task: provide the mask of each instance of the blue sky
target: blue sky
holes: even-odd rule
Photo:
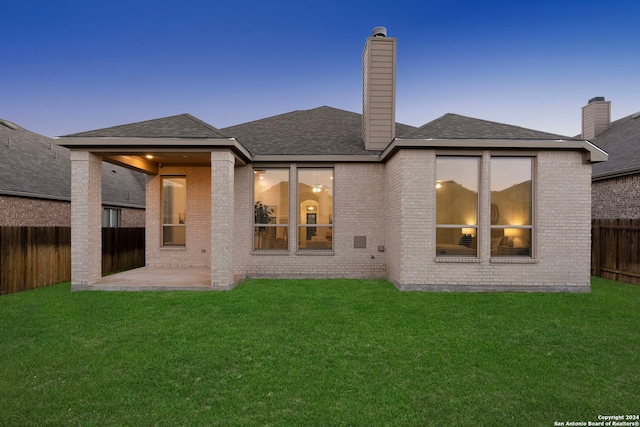
[[[418,127],[448,112],[567,135],[580,133],[580,109],[593,96],[604,96],[611,101],[614,120],[640,110],[640,23],[640,1],[539,0],[535,2],[447,0],[395,1],[245,1],[85,0],[65,1],[0,0],[0,82],[0,116],[41,134],[55,136],[188,112],[219,128],[292,111],[326,105],[360,113],[361,109],[361,52],[366,38],[375,26],[386,26],[390,37],[397,37],[397,121]]]

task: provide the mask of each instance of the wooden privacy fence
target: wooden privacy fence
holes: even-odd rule
[[[127,270],[144,266],[145,264],[145,228],[102,228],[102,271],[103,275],[109,273]]]
[[[591,262],[593,275],[629,283],[640,284],[640,220],[628,219],[598,219],[592,221],[592,251]]]
[[[71,233],[69,227],[0,227],[0,295],[13,293],[71,280]],[[102,274],[135,268],[144,266],[145,234],[144,228],[102,228]]]

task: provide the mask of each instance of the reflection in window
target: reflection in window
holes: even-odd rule
[[[437,256],[477,256],[478,206],[478,182],[479,158],[473,157],[438,157],[436,161],[436,250]]]
[[[333,246],[333,169],[328,168],[318,169],[310,169],[304,168],[298,170],[298,249],[318,249],[331,250]]]
[[[253,250],[277,249],[284,250],[288,249],[289,195],[289,169],[254,169],[254,233]]]
[[[186,177],[162,177],[162,242],[163,246],[185,246],[186,242]]]
[[[492,210],[491,227],[491,256],[531,256],[532,249],[532,158],[521,158],[491,157],[491,206]]]

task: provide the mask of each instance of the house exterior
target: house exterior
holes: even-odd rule
[[[53,139],[32,132],[8,120],[0,119],[0,226],[48,226],[71,227],[71,169],[70,150],[54,144]],[[145,186],[144,175],[116,165],[104,163],[101,167],[103,226],[144,227],[145,213]]]
[[[395,38],[386,38],[386,30],[379,28],[366,41],[363,56],[363,114],[325,107],[293,112],[220,129],[186,114],[58,137],[58,143],[72,150],[72,289],[89,289],[100,282],[99,222],[101,163],[114,163],[146,173],[146,266],[210,268],[212,289],[230,289],[245,277],[326,277],[387,278],[400,290],[487,291],[561,291],[584,292],[589,290],[591,164],[607,160],[607,154],[587,141],[453,114],[445,115],[418,128],[395,122]]]
[[[640,219],[640,112],[622,118],[611,122],[611,102],[606,100],[602,97],[594,97],[582,108],[583,126],[582,137],[591,141],[609,154],[609,162],[594,164],[592,178],[592,219]]]

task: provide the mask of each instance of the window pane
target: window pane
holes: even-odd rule
[[[254,169],[254,224],[288,224],[289,202],[289,169]]]
[[[491,246],[491,256],[531,256],[532,229],[504,228],[501,229],[492,229]]]
[[[254,169],[254,241],[253,250],[276,249],[284,250],[288,249],[289,195],[289,169]],[[256,226],[263,223],[263,226]]]
[[[332,235],[333,213],[333,169],[325,169],[298,169],[298,209],[299,215],[298,222],[299,226],[298,249],[332,249]],[[317,224],[325,226],[313,226]]]
[[[436,224],[464,225],[477,225],[478,199],[478,158],[468,158],[440,157],[437,160],[436,207]]]
[[[470,256],[477,256],[477,228],[449,228],[441,227],[437,228],[436,243],[437,255]]]
[[[103,216],[102,227],[109,227],[110,219],[110,213],[109,209],[105,208],[103,210]]]
[[[271,249],[288,250],[288,226],[254,226],[254,250]]]
[[[332,249],[332,226],[319,226],[315,227],[303,226],[298,227],[298,245],[299,249]]]
[[[163,226],[163,246],[182,246],[186,245],[186,226],[176,225],[174,226]]]
[[[119,227],[119,216],[120,210],[116,209],[112,209],[110,210],[111,216],[111,221],[110,226],[113,227]]]
[[[163,229],[163,238],[162,236],[163,245],[172,246],[184,246],[186,243],[186,230],[185,226],[186,220],[186,177],[162,177],[163,187],[162,219]]]
[[[491,158],[491,205],[492,213],[491,224],[496,225],[532,225],[532,158]]]

